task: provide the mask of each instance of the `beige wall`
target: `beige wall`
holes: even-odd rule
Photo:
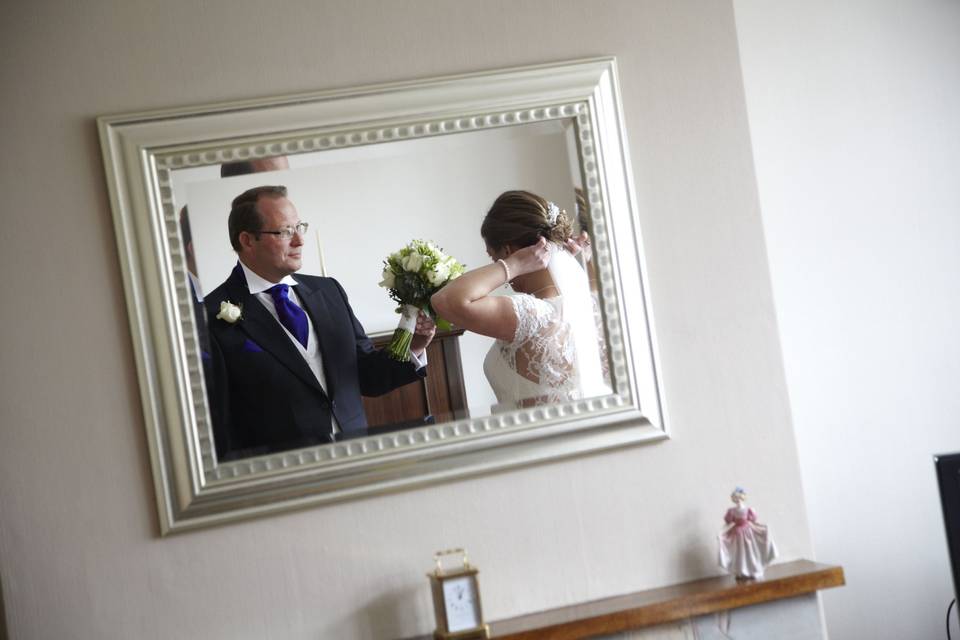
[[[733,484],[747,485],[764,519],[772,524],[785,559],[809,555],[810,549],[754,181],[732,10],[728,2],[365,2],[163,2],[102,0],[82,3],[21,3],[7,9],[3,26],[4,141],[1,318],[3,323],[0,419],[0,573],[11,635],[17,638],[392,638],[430,630],[432,617],[424,572],[435,549],[464,544],[481,568],[481,588],[491,619],[714,573],[714,537]],[[602,55],[618,55],[672,434],[667,442],[160,539],[112,228],[94,122],[96,115]]]
[[[843,560],[849,585],[824,593],[824,612],[832,640],[943,638],[946,608],[955,594],[932,455],[959,450],[960,306],[957,283],[960,278],[960,181],[960,3],[937,0],[809,0],[736,0],[736,16],[765,231],[814,548],[820,558]],[[951,615],[956,638],[958,617]]]

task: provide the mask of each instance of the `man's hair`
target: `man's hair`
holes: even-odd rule
[[[258,239],[264,223],[258,208],[258,201],[261,196],[276,198],[286,197],[288,189],[284,186],[259,186],[245,191],[233,200],[228,220],[228,226],[231,245],[236,252],[240,252],[242,247],[239,241],[239,235],[243,232],[253,233]]]
[[[187,205],[184,205],[180,212],[179,219],[182,241],[185,247],[192,242],[192,235]]]
[[[242,160],[220,164],[220,174],[222,178],[251,174],[260,172],[280,170],[289,168],[289,163],[286,155],[279,155],[277,156],[270,156],[258,159]]]
[[[250,161],[237,161],[221,164],[220,169],[220,174],[221,178],[250,174],[255,173],[256,171],[252,162]]]

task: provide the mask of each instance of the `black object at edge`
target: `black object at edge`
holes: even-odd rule
[[[934,458],[944,519],[945,530],[952,571],[955,599],[960,593],[960,453],[935,455]],[[947,632],[950,638],[949,625],[949,619],[950,607],[948,607],[947,616],[948,627]],[[960,608],[958,608],[958,622],[960,622]]]

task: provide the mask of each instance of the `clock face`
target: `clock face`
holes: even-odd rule
[[[449,633],[480,627],[479,605],[473,577],[469,575],[450,579],[443,582],[444,600]]]

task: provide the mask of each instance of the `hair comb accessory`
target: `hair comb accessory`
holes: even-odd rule
[[[555,225],[559,215],[560,211],[559,207],[553,202],[548,202],[547,207],[547,220],[551,226]]]

